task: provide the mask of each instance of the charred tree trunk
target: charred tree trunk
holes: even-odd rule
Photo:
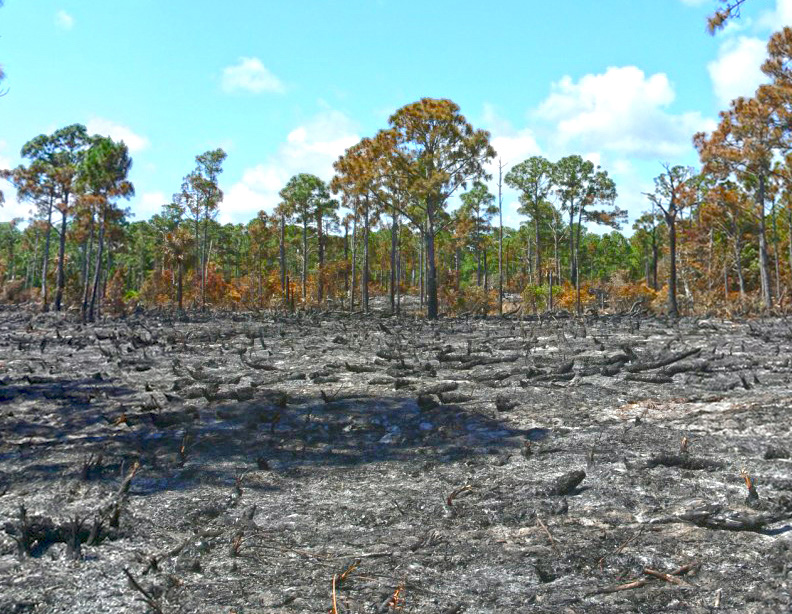
[[[317,281],[317,303],[320,307],[323,299],[323,276],[324,254],[324,243],[322,217],[323,218],[321,207],[317,207],[317,217],[316,221],[317,225],[317,248],[318,258]]]
[[[671,317],[678,317],[679,314],[677,300],[677,280],[676,257],[676,239],[675,216],[668,214],[664,214],[665,220],[668,227],[669,239],[669,270],[668,293],[668,312]]]
[[[419,240],[419,284],[420,306],[422,310],[424,306],[425,290],[425,276],[424,272],[425,268],[424,262],[425,258],[424,254],[425,250],[425,239],[423,229],[421,229]]]
[[[487,260],[487,253],[486,248],[482,250],[483,254],[482,253],[483,267],[483,283],[485,292],[488,292],[489,286],[489,280]]]
[[[397,252],[396,265],[397,269],[396,282],[396,314],[400,313],[401,291],[402,267],[402,257],[401,253],[400,242],[397,242]]]
[[[758,200],[759,236],[759,259],[762,296],[765,309],[770,310],[773,304],[773,300],[771,283],[769,271],[769,261],[767,249],[766,232],[765,201],[765,183],[766,179],[762,174],[759,178]]]
[[[574,210],[570,205],[569,230],[569,241],[570,273],[570,283],[576,284],[576,278],[577,264],[575,250],[574,215]]]
[[[208,264],[207,244],[208,234],[208,215],[209,217],[208,207],[206,207],[204,212],[203,229],[203,236],[201,244],[201,302],[202,308],[205,308],[206,302],[206,279]]]
[[[658,271],[659,251],[659,247],[656,236],[656,231],[657,230],[653,229],[652,234],[652,264],[651,262],[652,270],[652,289],[656,291],[658,290]]]
[[[459,291],[460,287],[461,277],[461,249],[458,245],[454,248],[453,255],[454,286],[457,291]]]
[[[498,195],[499,232],[498,237],[498,311],[499,315],[503,315],[503,287],[504,283],[503,262],[503,231],[502,208],[502,171],[503,167],[499,159]]]
[[[351,278],[349,300],[349,308],[350,312],[354,312],[354,299],[356,283],[357,253],[357,215],[355,215],[353,220],[352,241],[352,251],[351,274]]]
[[[438,305],[437,286],[435,254],[434,230],[429,223],[425,234],[426,250],[426,265],[427,270],[426,291],[427,315],[428,319],[437,319],[438,315]]]
[[[50,194],[47,210],[47,221],[45,229],[45,239],[42,269],[41,289],[42,299],[42,311],[46,313],[49,309],[48,280],[49,256],[52,228],[52,216],[54,201],[54,196]]]
[[[575,255],[575,278],[576,300],[576,310],[578,315],[582,315],[580,276],[580,263],[579,259],[580,249],[580,244],[582,229],[582,205],[578,212],[578,221],[576,230],[574,234],[576,238],[574,251]]]
[[[93,209],[91,209],[89,221],[89,236],[87,241],[85,262],[83,264],[83,292],[81,310],[82,321],[86,321],[89,303],[89,294],[91,285],[90,280],[90,265],[93,254],[93,247],[95,227]]]
[[[61,213],[62,217],[61,222],[61,227],[59,237],[59,246],[58,263],[56,287],[55,311],[61,311],[62,302],[65,283],[65,247],[67,226],[68,208],[68,193],[64,198],[62,205]]]
[[[745,299],[745,284],[742,265],[742,239],[739,232],[735,235],[734,246],[734,252],[736,271],[739,287],[741,301]]]
[[[303,214],[302,243],[303,252],[302,257],[301,281],[302,301],[304,306],[306,304],[307,292],[307,274],[308,252],[307,227],[308,223],[307,216]]]
[[[285,215],[281,213],[280,220],[279,247],[279,259],[281,279],[281,290],[284,298],[288,303],[287,288],[287,276],[286,265],[285,242]]]
[[[97,255],[95,268],[93,285],[90,304],[88,311],[88,321],[92,322],[95,320],[96,310],[99,295],[101,279],[102,267],[104,252],[104,242],[106,227],[106,211],[103,204],[100,216],[100,225],[98,241]]]
[[[369,234],[370,230],[369,209],[369,201],[367,197],[364,203],[363,256],[363,265],[361,279],[361,295],[362,307],[365,313],[369,312]]]
[[[396,313],[396,296],[397,274],[396,266],[397,254],[398,228],[398,214],[394,206],[392,210],[391,244],[390,253],[390,293],[391,313]]]
[[[344,277],[344,296],[346,297],[349,292],[349,224],[347,220],[344,224],[344,260],[345,264]]]
[[[775,279],[776,297],[782,297],[780,279],[780,262],[778,244],[778,233],[775,202],[772,203],[771,216],[773,232],[773,252],[775,272]]]
[[[535,269],[536,285],[539,286],[542,284],[541,251],[540,246],[540,233],[539,218],[540,214],[538,204],[534,210],[534,216],[535,236],[534,240],[535,256]]]

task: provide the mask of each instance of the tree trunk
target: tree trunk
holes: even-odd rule
[[[708,292],[711,292],[715,282],[712,269],[713,265],[714,237],[714,229],[710,227],[709,234],[708,248],[707,261],[707,278]]]
[[[668,227],[669,237],[669,270],[668,293],[668,308],[669,316],[676,318],[679,315],[677,301],[677,281],[676,258],[676,239],[675,216],[666,214],[665,220]]]
[[[659,250],[659,246],[656,237],[656,229],[653,229],[652,234],[652,286],[651,286],[654,291],[658,291],[658,272]]]
[[[425,234],[421,228],[419,240],[419,283],[420,307],[422,310],[424,306],[425,290],[425,254],[424,256],[425,248]]]
[[[258,286],[257,290],[258,296],[258,302],[259,308],[263,307],[263,285],[264,265],[262,255],[262,249],[263,248],[259,247],[257,255],[257,270]]]
[[[357,215],[355,215],[353,220],[352,241],[352,251],[351,274],[351,278],[349,300],[349,308],[350,312],[354,312],[354,298],[356,282],[357,243],[356,239],[357,231]]]
[[[397,269],[396,280],[396,313],[399,314],[400,313],[401,291],[400,284],[401,286],[402,270],[402,259],[401,255],[400,242],[397,242],[397,252],[396,265]]]
[[[308,225],[307,215],[303,214],[302,244],[303,250],[302,259],[301,282],[302,297],[303,307],[306,303],[307,267],[308,257],[307,228],[307,223]]]
[[[88,314],[88,321],[93,322],[95,319],[96,309],[101,280],[102,264],[104,252],[104,242],[106,222],[106,212],[103,204],[101,215],[97,254],[91,298]]]
[[[324,254],[323,228],[322,219],[323,218],[321,206],[317,208],[317,246],[318,258],[317,281],[317,303],[320,307],[323,299],[323,276]]]
[[[503,315],[503,232],[502,207],[502,165],[499,159],[498,197],[499,228],[498,243],[498,311],[499,315]]]
[[[526,242],[524,258],[524,270],[525,284],[530,284],[533,279],[533,261],[532,252],[531,237],[526,235]]]
[[[438,303],[437,284],[435,254],[435,245],[434,228],[431,220],[428,220],[425,236],[426,246],[427,280],[426,281],[427,306],[427,318],[435,321],[438,317]]]
[[[574,216],[574,210],[572,206],[570,206],[569,229],[569,235],[570,273],[570,283],[575,284],[576,282],[576,266],[577,266],[575,254],[575,249]]]
[[[369,201],[366,197],[364,204],[363,255],[363,266],[361,278],[361,295],[362,307],[365,313],[369,313],[369,234],[370,230],[369,225]]]
[[[288,302],[286,281],[287,277],[285,247],[285,215],[281,213],[280,220],[279,247],[279,259],[281,279],[281,290],[285,301]]]
[[[59,246],[58,263],[56,288],[55,311],[61,311],[62,300],[65,283],[65,247],[67,226],[68,206],[68,196],[67,194],[62,204],[63,208],[61,211],[62,216],[59,240]]]
[[[179,259],[178,263],[177,290],[177,297],[178,309],[180,313],[183,312],[183,260]]]
[[[740,296],[741,300],[745,300],[745,285],[742,264],[742,239],[739,230],[735,236],[734,245],[736,271],[738,278]]]
[[[773,251],[775,271],[775,276],[776,296],[780,298],[782,296],[780,280],[780,262],[778,246],[778,232],[776,214],[775,202],[773,202],[771,213],[773,232]]]
[[[765,199],[765,184],[766,178],[761,174],[759,180],[758,200],[759,234],[759,262],[763,301],[766,310],[771,310],[773,302],[772,290],[769,272],[769,263],[766,238]]]
[[[728,267],[725,262],[723,267],[724,273],[724,301],[728,302],[729,286]]]
[[[574,232],[575,238],[575,244],[574,248],[575,258],[575,278],[576,300],[576,306],[577,316],[582,314],[580,276],[580,263],[579,259],[580,249],[580,242],[582,230],[582,204],[578,209],[578,221],[576,231]]]
[[[398,214],[394,206],[392,210],[391,244],[390,255],[390,293],[391,313],[396,313],[396,296],[397,274],[396,268],[398,232]]]
[[[344,275],[344,296],[346,297],[349,292],[349,225],[348,221],[344,223],[344,260],[345,264]]]
[[[206,276],[208,264],[207,249],[208,225],[208,207],[205,207],[203,225],[203,236],[201,246],[201,300],[202,308],[205,308],[206,300]]]
[[[483,251],[483,258],[482,256],[483,264],[483,283],[485,292],[488,292],[489,286],[488,287],[489,281],[487,261],[487,253],[486,248]]]
[[[93,209],[91,209],[89,223],[89,236],[86,248],[86,258],[83,264],[83,292],[81,310],[82,321],[86,321],[88,312],[90,284],[90,264],[93,254],[93,246],[95,227]]]
[[[539,215],[540,217],[539,207],[537,203],[534,212],[535,240],[535,267],[536,285],[539,286],[542,284],[541,259],[540,238]]]
[[[52,227],[52,213],[54,196],[50,194],[47,210],[47,223],[45,229],[45,239],[43,259],[42,269],[41,292],[43,301],[42,304],[42,311],[46,313],[49,309],[48,282],[49,256]]]

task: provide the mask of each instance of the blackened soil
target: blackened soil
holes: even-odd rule
[[[285,317],[272,314],[174,317],[146,315],[84,327],[60,316],[4,309],[0,320],[0,612],[332,612],[697,612],[788,612],[792,606],[792,324],[780,319],[741,322],[620,317],[426,321],[333,313]]]

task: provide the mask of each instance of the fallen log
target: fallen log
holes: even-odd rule
[[[677,353],[649,362],[641,362],[630,365],[624,368],[631,373],[637,373],[643,371],[658,369],[698,354],[702,351],[700,347],[695,349],[689,350]]]

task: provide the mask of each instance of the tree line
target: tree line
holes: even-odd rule
[[[129,303],[170,304],[177,308],[214,306],[291,307],[333,304],[344,308],[368,310],[371,296],[382,293],[395,313],[406,295],[414,295],[430,319],[446,311],[500,312],[520,294],[524,307],[537,310],[559,306],[582,311],[605,292],[628,301],[639,300],[672,314],[733,306],[741,310],[783,308],[792,286],[792,142],[792,31],[788,27],[772,36],[763,70],[769,80],[752,97],[733,100],[714,132],[693,137],[702,163],[699,169],[664,163],[647,198],[647,210],[635,223],[629,239],[619,232],[627,214],[616,206],[617,186],[606,170],[576,154],[552,161],[538,155],[507,166],[498,159],[487,132],[473,127],[451,100],[425,98],[397,110],[382,129],[349,148],[334,164],[334,177],[328,182],[305,172],[292,177],[280,192],[280,203],[270,212],[262,211],[247,224],[219,224],[215,217],[224,196],[218,184],[226,154],[221,148],[200,154],[176,193],[151,220],[132,222],[119,202],[134,192],[127,178],[131,161],[125,144],[89,134],[78,124],[30,140],[22,149],[23,165],[2,172],[17,189],[17,197],[33,205],[33,215],[24,229],[19,220],[0,225],[0,275],[7,298],[34,298],[46,309],[78,308],[84,319],[93,320],[104,304],[113,310]],[[502,226],[503,185],[518,191],[522,221],[518,229]],[[489,191],[490,169],[497,169],[497,195]],[[613,228],[602,236],[588,230],[591,223]],[[456,195],[460,204],[454,211],[448,205]]]

